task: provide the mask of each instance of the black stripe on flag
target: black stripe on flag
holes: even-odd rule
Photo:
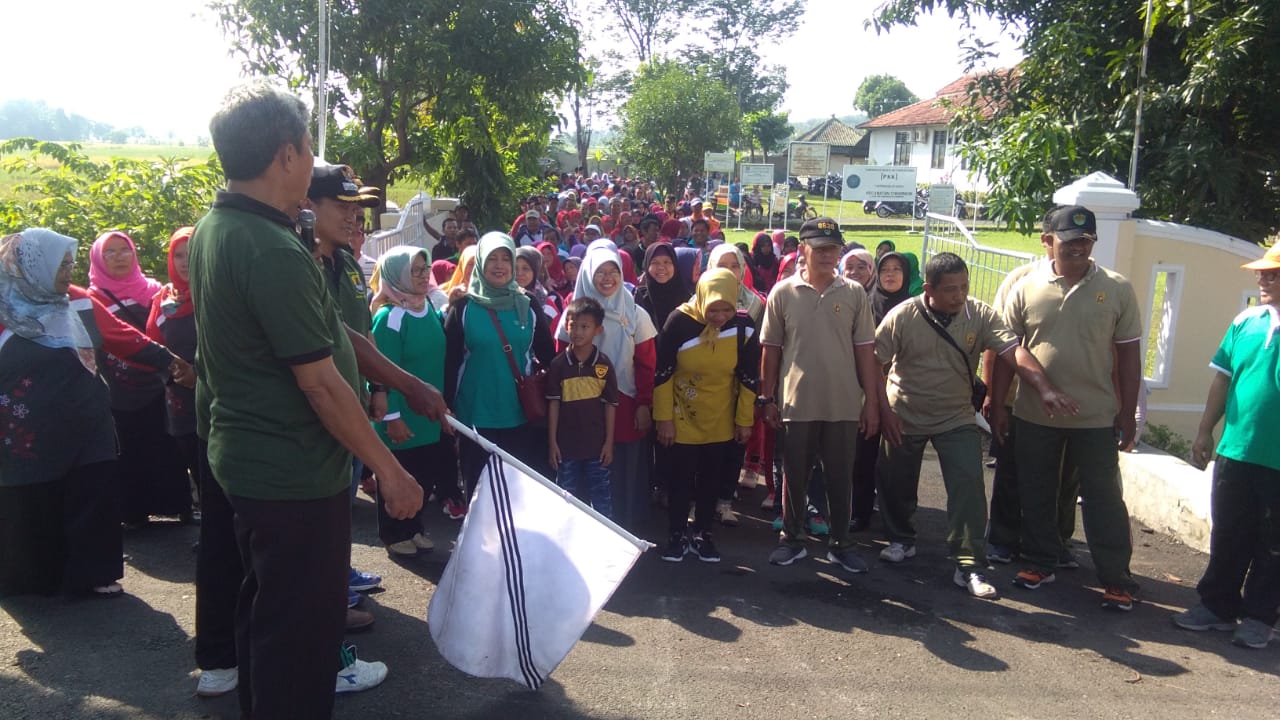
[[[545,681],[534,664],[531,649],[523,574],[523,566],[512,513],[509,490],[505,476],[503,461],[492,453],[488,459],[494,508],[498,526],[500,544],[502,548],[509,600],[515,632],[516,647],[521,670],[527,686],[535,691]]]

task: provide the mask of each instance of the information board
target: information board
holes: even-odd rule
[[[772,185],[774,177],[774,166],[771,164],[744,164],[739,166],[741,182],[743,186],[759,185],[764,186]]]
[[[846,201],[915,201],[917,168],[906,166],[887,166],[845,165],[842,172],[844,187],[841,198]]]
[[[789,145],[788,174],[799,177],[824,177],[827,173],[829,158],[830,143],[793,142]]]
[[[789,189],[788,184],[782,183],[774,186],[771,195],[770,202],[774,212],[780,212],[787,206]]]
[[[954,215],[956,195],[955,186],[948,184],[936,184],[929,187],[928,211],[932,213],[949,216]]]
[[[733,173],[736,160],[735,153],[731,152],[721,153],[706,152],[704,155],[704,171],[709,173],[713,172],[728,173]]]

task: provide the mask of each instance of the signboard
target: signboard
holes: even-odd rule
[[[928,212],[949,216],[954,214],[956,197],[955,186],[948,184],[936,184],[929,187]]]
[[[734,152],[719,153],[707,152],[704,155],[704,171],[709,173],[713,172],[728,173],[732,173],[736,162],[736,157]]]
[[[888,166],[844,165],[842,173],[844,184],[842,199],[846,201],[914,201],[916,188],[916,168],[908,166]]]
[[[770,201],[771,207],[774,208],[773,212],[781,212],[786,206],[788,199],[789,187],[785,182],[774,186],[772,190]]]
[[[828,171],[830,143],[793,142],[789,146],[788,173],[793,176],[816,177],[824,177]]]
[[[739,167],[741,183],[744,186],[756,185],[767,186],[773,184],[774,172],[774,166],[771,164],[744,164]]]

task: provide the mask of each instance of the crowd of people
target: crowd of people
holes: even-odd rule
[[[198,694],[238,692],[246,716],[329,716],[335,694],[374,687],[387,675],[385,664],[358,659],[342,635],[374,624],[360,597],[383,580],[350,566],[351,501],[361,486],[376,502],[378,536],[392,558],[410,558],[434,548],[422,516],[431,507],[461,521],[489,458],[484,449],[449,432],[448,412],[623,527],[647,538],[662,513],[661,560],[719,562],[739,491],[764,485],[780,539],[767,562],[792,566],[824,539],[827,561],[852,574],[869,571],[853,540],[880,519],[883,563],[903,563],[915,556],[917,488],[925,445],[937,451],[947,495],[947,543],[955,584],[979,599],[998,597],[991,564],[1022,562],[1011,584],[1033,591],[1078,564],[1069,549],[1077,494],[1106,609],[1130,611],[1138,596],[1117,454],[1135,442],[1142,327],[1128,280],[1089,259],[1098,234],[1093,213],[1078,206],[1051,209],[1041,231],[1046,256],[1007,277],[992,306],[968,296],[968,268],[959,256],[942,252],[925,263],[885,241],[872,250],[848,241],[830,217],[806,221],[796,234],[760,232],[749,244],[727,244],[713,211],[688,189],[663,196],[652,183],[579,173],[561,175],[553,192],[523,199],[510,227],[481,232],[461,205],[444,220],[431,249],[399,245],[374,258],[364,256],[364,210],[381,204],[380,189],[364,186],[350,168],[316,162],[301,101],[258,83],[232,91],[210,127],[228,182],[206,216],[169,238],[167,285],[144,275],[129,235],[110,230],[92,243],[88,289],[70,285],[78,242],[37,227],[0,240],[0,595],[56,592],[119,597],[123,530],[162,515],[200,523],[196,585]],[[1186,629],[1234,629],[1241,644],[1264,647],[1279,604],[1274,526],[1259,513],[1280,511],[1275,448],[1238,424],[1276,407],[1274,289],[1280,258],[1274,250],[1256,265],[1265,308],[1237,320],[1213,362],[1218,371],[1196,451],[1207,462],[1215,424],[1228,415],[1214,490],[1214,546],[1199,605],[1176,620]],[[998,462],[993,497],[987,505],[978,411],[989,421]]]

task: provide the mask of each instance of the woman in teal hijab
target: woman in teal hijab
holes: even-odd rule
[[[522,376],[532,375],[537,367],[548,367],[555,353],[545,314],[533,307],[530,298],[515,279],[515,244],[506,233],[489,232],[479,239],[476,265],[466,294],[450,305],[444,324],[446,343],[444,394],[457,419],[478,429],[482,434],[536,470],[548,474],[546,453],[541,451],[540,434],[527,421],[518,399],[511,361]],[[488,456],[471,441],[461,441],[461,469],[470,497]],[[506,346],[510,346],[511,360],[507,356]]]

